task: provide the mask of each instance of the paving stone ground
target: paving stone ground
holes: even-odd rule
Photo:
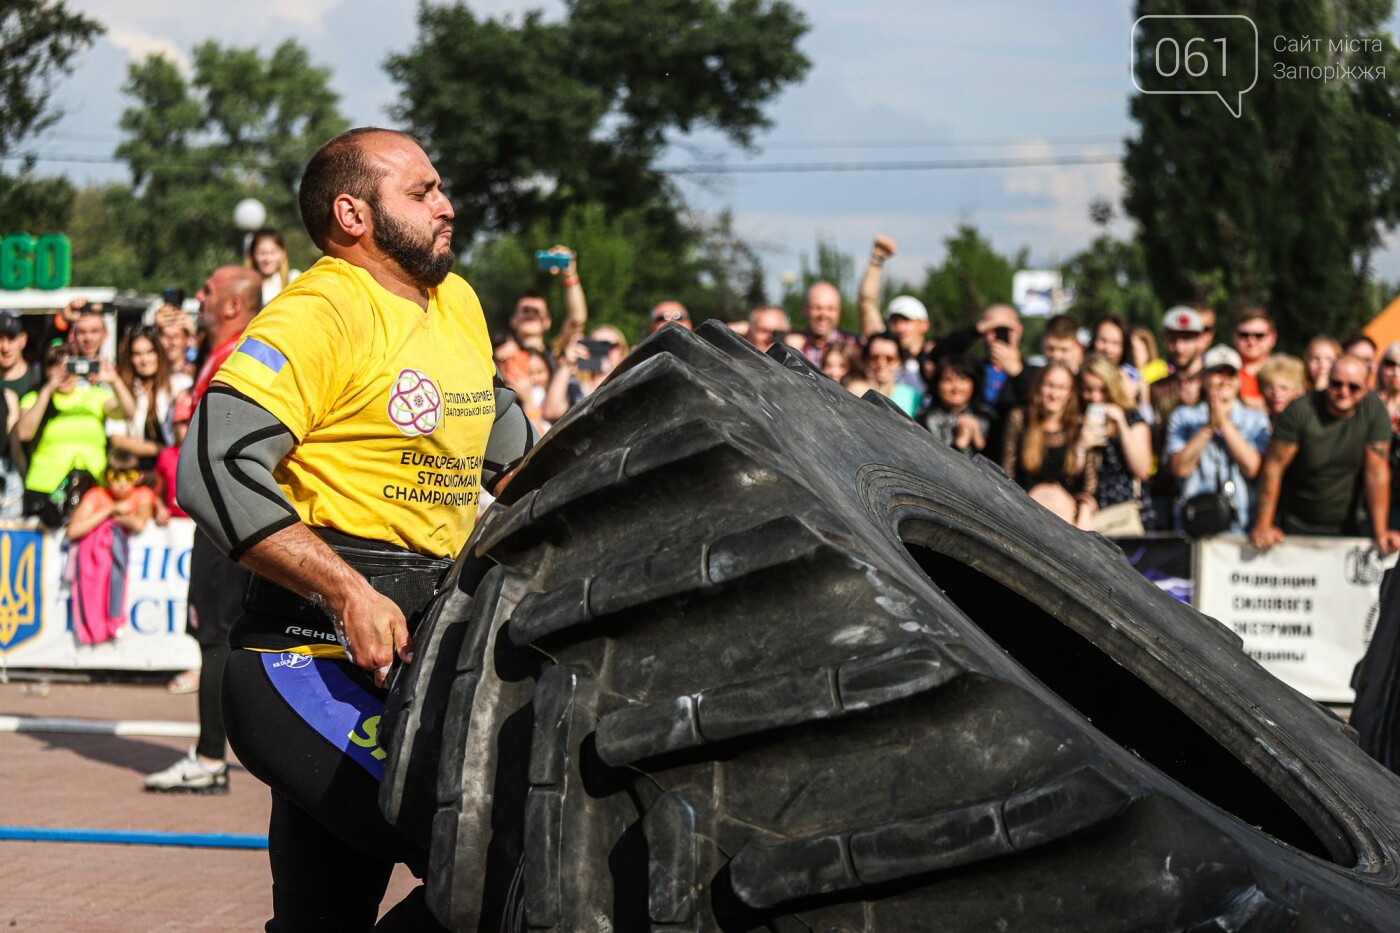
[[[265,851],[142,845],[0,841],[0,930],[43,931],[149,931],[260,930],[270,914],[270,879]],[[143,776],[169,765],[194,743],[181,738],[0,732],[0,826],[266,835],[269,790],[235,763],[231,768],[231,794],[218,797],[146,794],[142,789]],[[12,682],[0,685],[0,716],[197,722],[195,696],[172,696],[159,684],[36,684]],[[401,899],[417,882],[400,865],[385,901],[385,909]]]

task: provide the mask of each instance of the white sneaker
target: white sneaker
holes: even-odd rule
[[[193,749],[187,755],[166,769],[147,776],[145,780],[145,790],[149,792],[215,794],[227,794],[229,790],[228,764],[223,763],[214,771],[207,770],[198,760]]]

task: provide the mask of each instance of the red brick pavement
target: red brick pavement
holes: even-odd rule
[[[32,931],[139,931],[260,930],[270,912],[270,882],[265,851],[137,845],[0,841],[0,929]],[[146,794],[142,789],[143,775],[167,766],[193,743],[189,739],[129,736],[15,733],[0,732],[0,826],[145,830],[192,833],[265,834],[269,800],[268,789],[235,764],[231,768],[231,793],[221,797]],[[47,691],[15,682],[0,685],[0,715],[115,720],[197,721],[195,696],[170,696],[162,686],[54,684]],[[417,882],[400,865],[385,903],[392,906]]]

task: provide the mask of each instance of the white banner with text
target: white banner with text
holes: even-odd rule
[[[1351,703],[1355,697],[1350,685],[1351,672],[1366,650],[1375,627],[1381,577],[1396,561],[1395,555],[1381,557],[1368,539],[1294,536],[1266,552],[1260,552],[1239,536],[1219,536],[1197,542],[1194,568],[1196,608],[1219,621],[1242,637],[1245,651],[1279,679],[1313,699],[1330,703]]]
[[[194,525],[189,519],[173,519],[166,527],[151,525],[130,539],[125,614],[128,628],[120,638],[93,645],[79,644],[72,621],[71,583],[65,570],[71,549],[62,532],[45,533],[22,522],[0,523],[0,665],[22,668],[177,671],[199,667],[199,646],[185,632],[189,561]]]

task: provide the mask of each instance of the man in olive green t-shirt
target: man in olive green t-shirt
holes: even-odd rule
[[[1365,388],[1369,369],[1364,360],[1344,355],[1333,364],[1327,388],[1298,398],[1279,417],[1266,453],[1259,483],[1256,519],[1250,539],[1261,551],[1283,541],[1286,533],[1310,535],[1362,535],[1361,506],[1364,499],[1376,548],[1385,555],[1400,549],[1400,532],[1387,529],[1390,493],[1389,445],[1391,425],[1383,403]]]

